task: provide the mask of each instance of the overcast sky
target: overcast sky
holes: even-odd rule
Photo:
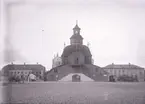
[[[1,67],[5,64],[14,61],[14,63],[34,63],[38,62],[46,67],[48,71],[52,66],[52,59],[57,52],[61,55],[63,51],[64,45],[64,41],[67,45],[71,44],[69,39],[73,33],[72,29],[75,25],[78,19],[78,24],[81,29],[81,35],[83,36],[85,46],[89,41],[90,45],[90,48],[95,64],[99,66],[105,66],[112,63],[119,64],[126,64],[130,63],[145,67],[145,0],[60,0],[10,0],[7,3],[6,1],[4,6],[1,2],[1,17],[2,23],[1,27],[0,50],[0,56],[3,57],[5,53],[12,55],[6,62],[4,59],[0,58]]]

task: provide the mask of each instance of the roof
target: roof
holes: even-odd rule
[[[102,68],[105,69],[145,69],[141,67],[136,65],[130,64],[112,64],[108,65]]]
[[[72,29],[79,29],[80,30],[79,26],[76,24],[76,26]]]
[[[45,70],[45,67],[39,64],[9,64],[5,66],[1,69],[5,71],[6,70],[33,70],[34,71]]]
[[[61,57],[66,56],[67,57],[68,56],[73,52],[77,52],[77,51],[81,52],[86,56],[92,56],[90,51],[88,47],[84,45],[80,45],[79,44],[75,45],[70,45],[64,48],[63,53]]]
[[[78,34],[75,34],[71,36],[70,39],[83,39],[83,37],[82,36]]]

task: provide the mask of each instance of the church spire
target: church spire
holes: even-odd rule
[[[78,21],[76,19],[76,24],[74,28],[73,29],[73,33],[76,35],[80,35],[80,30],[81,30],[78,25]]]

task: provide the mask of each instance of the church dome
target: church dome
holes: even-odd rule
[[[64,48],[63,52],[62,57],[66,57],[70,55],[71,53],[75,52],[79,51],[77,52],[81,52],[85,55],[83,56],[92,56],[90,51],[88,47],[84,45],[78,45],[80,44],[76,45],[70,45]]]

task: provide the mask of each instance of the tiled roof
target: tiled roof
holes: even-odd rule
[[[112,64],[108,65],[102,68],[105,69],[145,69],[141,67],[136,65],[130,64]]]
[[[1,69],[4,70],[31,70],[35,71],[38,70],[36,71],[41,70],[45,70],[45,67],[39,64],[9,64],[5,66]]]

